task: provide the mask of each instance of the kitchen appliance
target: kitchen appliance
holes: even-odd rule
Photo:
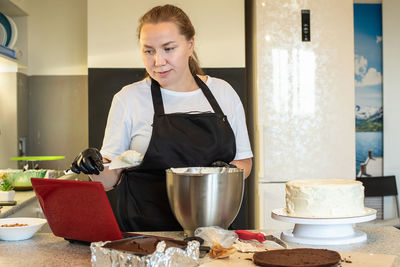
[[[354,179],[355,175],[354,70],[354,36],[353,1],[283,0],[258,0],[253,2],[251,21],[252,44],[248,44],[253,55],[248,58],[254,61],[247,65],[252,73],[247,77],[252,77],[250,104],[252,108],[254,161],[254,185],[249,195],[254,196],[255,222],[255,229],[288,229],[293,227],[293,223],[278,221],[271,218],[271,211],[285,206],[285,182],[302,179],[324,179],[335,178]],[[310,37],[309,41],[302,41],[303,26],[301,17],[304,10],[310,15],[310,22],[307,26]],[[337,14],[341,14],[341,19],[337,20]]]
[[[122,239],[125,233],[121,232],[115,218],[103,186],[100,182],[76,181],[68,180],[31,178],[32,185],[41,207],[51,229],[54,235],[58,236],[70,241],[89,242],[113,240]]]
[[[197,167],[195,168],[173,168],[166,170],[166,180],[168,197],[171,208],[176,218],[184,230],[185,236],[193,236],[195,229],[199,227],[212,226],[219,226],[225,229],[231,224],[237,215],[242,202],[244,190],[244,170],[239,168],[213,167],[202,168]]]
[[[282,240],[293,243],[316,245],[341,245],[359,243],[367,240],[367,236],[365,232],[359,230],[355,230],[353,225],[356,223],[367,222],[376,219],[376,210],[369,208],[365,208],[365,214],[360,216],[331,218],[314,218],[300,217],[287,214],[286,209],[284,208],[273,210],[271,215],[273,219],[285,222],[295,223],[294,230],[286,230],[281,233]]]
[[[251,231],[241,230],[235,230],[235,232],[238,236],[239,239],[245,240],[249,240],[253,239],[258,241],[261,243],[262,243],[268,240],[268,241],[272,241],[278,244],[284,248],[288,248],[286,244],[281,240],[272,235],[267,235],[261,232],[257,233],[249,232]]]

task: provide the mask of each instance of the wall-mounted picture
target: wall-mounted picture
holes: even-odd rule
[[[383,105],[382,82],[382,11],[381,4],[354,4],[354,35],[355,57],[355,96],[356,150],[356,176],[378,176],[382,175],[383,153]]]

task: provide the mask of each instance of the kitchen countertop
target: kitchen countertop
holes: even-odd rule
[[[0,218],[5,218],[13,214],[19,210],[20,209],[28,205],[36,199],[36,196],[33,190],[28,190],[30,191],[16,191],[14,200],[17,202],[16,205],[12,206],[2,206],[2,209],[0,209]]]
[[[37,233],[30,240],[9,242],[5,241],[0,241],[0,266],[91,266],[90,258],[91,254],[88,246],[70,243],[61,238],[57,237],[50,233]],[[394,266],[400,266],[400,230],[390,226],[373,226],[369,227],[356,228],[366,232],[368,236],[368,242],[350,245],[334,246],[324,246],[327,248],[339,251],[368,253],[397,255]],[[178,239],[183,239],[183,232],[151,232],[150,234],[170,237]],[[262,230],[267,234],[272,234],[279,236],[280,232],[272,230]],[[316,247],[288,243],[290,248],[301,247]]]

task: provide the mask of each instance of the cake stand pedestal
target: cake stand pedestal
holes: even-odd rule
[[[374,220],[376,217],[376,210],[368,208],[365,209],[365,214],[360,216],[333,218],[311,218],[291,216],[287,214],[285,208],[273,210],[271,214],[272,218],[281,221],[295,224],[294,230],[288,230],[281,233],[281,239],[288,242],[313,245],[337,245],[357,243],[367,240],[367,236],[364,232],[354,229],[353,224]]]

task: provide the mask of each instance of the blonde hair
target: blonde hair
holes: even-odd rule
[[[185,12],[181,9],[173,5],[168,5],[158,6],[151,9],[144,14],[139,20],[139,25],[137,29],[137,33],[138,39],[140,39],[140,35],[143,25],[149,23],[154,24],[164,22],[171,22],[175,24],[178,28],[181,34],[188,40],[192,39],[195,34],[195,30],[189,18]],[[190,71],[194,74],[205,75],[199,64],[199,60],[195,51],[194,50],[192,55],[189,59],[189,67]]]

